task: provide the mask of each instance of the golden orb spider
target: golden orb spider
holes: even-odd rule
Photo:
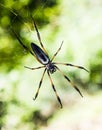
[[[45,68],[40,81],[39,84],[37,91],[34,98],[33,97],[34,101],[37,97],[39,93],[40,88],[46,71],[47,73],[51,83],[51,85],[54,91],[58,101],[60,104],[61,108],[63,107],[60,97],[58,95],[53,82],[50,74],[52,74],[58,70],[65,79],[74,87],[79,94],[83,97],[82,93],[80,91],[74,83],[61,71],[57,65],[57,64],[61,64],[62,65],[75,67],[81,69],[82,69],[88,72],[88,70],[81,66],[74,65],[69,63],[59,63],[53,62],[53,61],[55,57],[61,49],[63,42],[63,40],[60,46],[56,52],[51,59],[50,59],[46,50],[43,45],[42,41],[41,40],[40,34],[37,28],[37,26],[33,18],[32,17],[33,23],[33,24],[35,28],[39,42],[41,46],[41,48],[37,45],[35,43],[31,43],[31,45],[32,51],[28,49],[29,48],[25,46],[16,33],[12,28],[12,30],[15,36],[19,42],[23,47],[24,48],[32,54],[32,55],[43,65],[35,68],[31,68],[26,66],[24,67],[32,70],[34,70],[44,68]]]

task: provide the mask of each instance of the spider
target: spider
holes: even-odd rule
[[[38,88],[35,94],[35,98],[34,96],[33,100],[37,100],[36,99],[39,93],[39,91],[41,87],[45,73],[47,72],[49,79],[51,83],[51,85],[54,91],[56,96],[61,108],[63,107],[61,100],[56,90],[55,86],[51,77],[51,73],[52,74],[58,70],[61,74],[75,89],[81,96],[82,97],[83,97],[82,93],[80,91],[74,83],[61,71],[57,65],[62,65],[75,67],[81,69],[82,69],[88,72],[88,70],[81,66],[74,65],[69,63],[63,63],[53,62],[54,59],[58,53],[61,49],[63,42],[63,40],[60,46],[56,52],[52,57],[51,59],[50,59],[46,50],[41,40],[40,34],[38,30],[37,26],[33,18],[32,17],[33,23],[33,25],[36,31],[37,35],[41,48],[39,46],[32,42],[31,45],[32,51],[25,46],[16,33],[12,28],[12,30],[15,36],[19,42],[22,46],[24,48],[40,62],[43,65],[35,68],[33,68],[25,66],[23,67],[33,70],[44,68],[44,71],[40,80]]]

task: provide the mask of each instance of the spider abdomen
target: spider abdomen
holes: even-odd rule
[[[33,43],[31,43],[31,47],[38,61],[44,65],[48,64],[50,60],[49,58],[40,47]]]

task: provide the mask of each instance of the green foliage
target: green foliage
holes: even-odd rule
[[[5,66],[6,63],[6,67],[7,66],[5,70],[9,71],[15,67],[21,62],[22,58],[19,58],[24,56],[24,53],[21,54],[21,56],[19,56],[20,54],[16,52],[20,52],[18,45],[18,44],[15,43],[15,38],[12,32],[12,27],[16,30],[16,34],[17,33],[20,35],[23,29],[28,27],[28,32],[29,30],[29,28],[33,28],[34,27],[29,27],[32,22],[31,19],[31,15],[30,17],[31,13],[37,23],[41,26],[48,23],[50,18],[52,14],[53,13],[52,10],[54,11],[56,9],[55,6],[57,5],[57,1],[56,0],[54,1],[52,0],[48,2],[47,0],[41,0],[37,1],[33,0],[26,1],[26,0],[23,2],[17,1],[13,1],[13,0],[9,2],[10,1],[3,0],[5,1],[0,2],[0,18],[1,16],[0,25],[1,30],[0,32],[1,36],[2,36],[0,40],[1,44],[0,45],[0,64],[4,66]],[[49,15],[47,15],[47,10],[52,13],[49,13]],[[25,24],[27,23],[28,25],[26,26]],[[26,44],[26,41],[22,41],[25,42]],[[34,17],[33,15],[34,13]],[[14,64],[11,64],[12,63]]]
[[[7,103],[6,103],[2,101],[0,101],[0,130],[5,123],[5,116],[7,112],[6,113],[7,109],[6,111],[7,107]]]

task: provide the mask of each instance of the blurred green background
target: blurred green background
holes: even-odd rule
[[[9,0],[0,0],[0,130],[63,130],[102,130],[102,42],[102,0],[70,0],[72,1],[64,0]],[[50,57],[54,54],[60,45],[63,40],[64,42],[61,50],[55,59],[55,61],[66,62],[75,64],[83,66],[91,72],[88,73],[82,70],[75,68],[63,66],[59,66],[61,69],[80,89],[84,96],[82,99],[80,96],[64,78],[57,72],[51,75],[57,91],[62,101],[63,105],[63,109],[61,110],[47,75],[45,75],[43,83],[37,99],[33,102],[33,98],[36,92],[43,70],[44,69],[32,71],[25,68],[23,66],[35,67],[41,65],[25,50],[24,50],[15,37],[11,30],[12,26],[16,32],[22,40],[25,45],[30,49],[30,43],[33,42],[39,45],[39,42],[36,35],[35,29],[33,28],[32,21],[30,17],[31,13],[34,18],[37,24],[44,45],[48,52]]]

